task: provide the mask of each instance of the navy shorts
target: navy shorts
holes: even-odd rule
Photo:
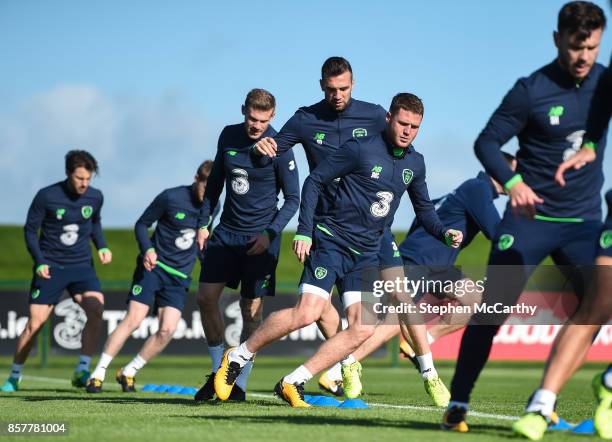
[[[382,269],[393,267],[399,267],[403,266],[403,261],[391,230],[387,228],[383,233],[380,244],[380,248],[378,255],[379,267]]]
[[[598,244],[599,247],[597,252],[597,256],[601,256],[612,257],[612,220],[607,220],[600,234]]]
[[[255,255],[247,255],[247,251],[251,247],[250,243],[255,235],[251,234],[234,233],[218,226],[213,232],[206,246],[202,262],[199,282],[204,283],[225,283],[228,288],[237,289],[240,284],[240,293],[243,298],[253,299],[265,296],[275,296],[275,273],[280,251],[281,234],[272,239],[269,247],[263,254]]]
[[[506,305],[515,305],[528,279],[535,269],[549,254],[559,269],[571,283],[576,294],[580,299],[584,294],[587,286],[590,282],[583,272],[592,268],[597,251],[598,240],[601,230],[601,221],[587,221],[578,223],[532,220],[513,215],[510,210],[506,210],[503,218],[496,231],[493,241],[487,269],[487,279],[483,299],[488,305],[500,302]],[[490,324],[492,318],[482,319]]]
[[[168,273],[158,266],[149,271],[145,269],[142,263],[142,256],[137,257],[137,266],[133,276],[133,280],[127,302],[134,301],[147,305],[154,311],[160,307],[172,307],[181,311],[183,310],[190,283],[190,278],[185,279]]]
[[[337,285],[338,290],[342,296],[342,300],[345,308],[352,304],[361,300],[361,291],[372,292],[372,277],[378,277],[378,253],[360,253],[352,250],[346,242],[337,237],[316,229],[313,235],[313,241],[310,253],[306,260],[300,282],[300,293],[310,293],[328,299],[333,286]]]
[[[65,289],[73,297],[77,294],[82,294],[89,291],[101,292],[101,286],[96,274],[94,267],[89,265],[71,266],[62,266],[50,265],[49,268],[51,279],[45,279],[39,276],[35,272],[32,280],[29,301],[30,304],[39,304],[56,305],[59,301]]]

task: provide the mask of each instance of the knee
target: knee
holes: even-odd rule
[[[306,327],[315,322],[320,318],[320,313],[309,309],[297,309],[295,315],[297,323],[298,328]]]
[[[123,320],[121,323],[121,325],[127,328],[130,332],[130,333],[136,330],[140,325],[142,321],[140,318],[133,316],[128,314]]]
[[[176,331],[176,327],[175,326],[171,326],[163,325],[158,331],[157,333],[158,337],[165,341],[169,341],[172,337]]]
[[[355,338],[359,343],[364,342],[368,339],[374,334],[375,330],[375,325],[365,325],[361,324],[355,326],[353,332],[355,334]]]
[[[203,307],[207,306],[206,301],[207,301],[206,297],[205,292],[201,291],[199,291],[196,297],[196,299],[198,306]]]
[[[197,296],[197,302],[199,307],[204,311],[214,308],[218,308],[218,298],[210,294],[205,291],[200,291]]]
[[[44,320],[39,319],[35,318],[30,318],[26,324],[26,325],[24,330],[31,334],[36,334],[42,327],[46,321]]]

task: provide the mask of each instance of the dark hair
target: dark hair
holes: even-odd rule
[[[247,95],[244,103],[245,109],[249,108],[262,111],[267,111],[275,109],[276,104],[275,98],[271,93],[266,90],[257,88],[251,90]]]
[[[213,160],[206,160],[200,164],[198,168],[196,173],[199,179],[202,180],[207,180],[211,172],[213,164]]]
[[[393,115],[397,113],[401,109],[407,110],[422,116],[424,113],[424,107],[423,103],[421,99],[415,95],[410,93],[399,93],[393,97],[390,108],[389,112]]]
[[[598,6],[590,2],[584,1],[575,1],[565,4],[561,9],[558,16],[557,30],[560,34],[568,32],[572,35],[576,35],[580,41],[587,39],[591,34],[591,32],[597,29],[604,29],[606,24],[606,19],[603,10]]]
[[[90,172],[97,174],[98,172],[98,164],[94,157],[88,152],[84,150],[70,150],[65,156],[65,167],[67,175],[72,174],[78,167],[83,167]]]
[[[321,79],[325,79],[330,77],[334,77],[342,74],[346,72],[350,72],[352,78],[352,68],[349,61],[342,57],[334,56],[328,58],[323,64],[321,70]]]

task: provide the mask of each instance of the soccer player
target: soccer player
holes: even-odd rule
[[[549,402],[555,403],[556,398],[561,389],[583,363],[600,325],[606,323],[612,315],[612,304],[609,294],[612,290],[612,196],[612,188],[606,195],[608,214],[599,241],[599,250],[597,255],[593,289],[586,292],[586,296],[570,319],[559,332],[554,342],[546,364],[543,377],[539,387],[531,396],[526,407],[527,413],[513,425],[514,431],[520,435],[538,439],[543,436],[548,426],[546,419],[541,416],[540,409],[550,407]],[[569,170],[578,170],[597,159],[596,144],[592,141],[600,138],[605,130],[612,114],[612,101],[609,99],[612,93],[612,58],[605,75],[601,76],[589,110],[589,120],[582,147],[577,154],[562,163],[555,174],[555,180],[559,186],[565,187],[564,173]],[[595,429],[602,438],[612,438],[612,364],[603,375],[597,375],[593,380],[592,385],[599,404],[594,419]],[[536,397],[540,402],[535,402]]]
[[[300,284],[300,297],[296,306],[271,314],[249,339],[238,347],[226,351],[215,377],[215,392],[221,400],[226,400],[237,377],[246,364],[260,349],[287,334],[316,321],[328,303],[331,289],[337,280],[342,280],[344,292],[342,296],[349,326],[325,341],[314,356],[276,384],[275,393],[294,407],[309,407],[304,400],[303,385],[316,374],[350,354],[374,332],[374,322],[368,324],[362,313],[361,292],[363,288],[363,272],[370,268],[377,268],[381,235],[396,211],[403,193],[408,192],[418,218],[430,233],[457,248],[463,238],[460,231],[445,228],[439,221],[427,192],[423,157],[411,145],[418,132],[423,114],[422,100],[411,94],[403,93],[395,96],[386,119],[387,125],[382,133],[351,139],[320,163],[304,183],[297,235],[294,239],[294,251],[301,261],[306,261]],[[326,214],[314,221],[320,192],[337,178],[341,178],[333,203]],[[314,229],[314,222],[319,222],[320,228]]]
[[[284,152],[300,142],[304,147],[310,171],[314,170],[323,160],[351,138],[356,138],[380,133],[386,126],[386,112],[381,106],[351,98],[354,84],[353,72],[350,63],[342,57],[330,57],[322,64],[320,86],[324,94],[324,99],[310,106],[300,108],[275,137],[265,137],[256,144],[256,149],[260,154],[273,157]],[[320,377],[319,384],[321,388],[338,396],[357,397],[362,389],[360,381],[361,364],[350,355],[340,364],[336,364]],[[384,232],[379,253],[379,263],[382,269],[382,279],[392,279],[402,263],[389,225]],[[418,355],[424,359],[423,367],[435,378],[435,372],[424,325],[411,325],[408,330],[414,338]],[[318,326],[325,337],[330,338],[338,331],[340,320],[337,312],[330,302],[318,320]],[[322,190],[314,215],[317,219],[327,214],[334,200],[338,185],[338,179]],[[430,394],[434,395],[434,401],[441,403],[448,402],[449,392],[441,382],[431,384]],[[346,291],[339,280],[337,287],[340,293]],[[318,221],[314,225],[320,230]]]
[[[89,240],[93,241],[102,264],[111,263],[112,255],[105,242],[101,224],[101,210],[103,203],[103,195],[99,190],[90,186],[92,175],[98,172],[98,165],[95,159],[89,152],[82,150],[70,150],[65,157],[65,170],[67,179],[41,189],[36,195],[29,209],[24,229],[27,248],[34,262],[34,274],[32,279],[29,301],[29,317],[24,329],[18,340],[9,379],[0,387],[0,391],[11,392],[19,389],[22,369],[34,342],[35,337],[59,301],[64,289],[85,312],[87,319],[82,335],[82,349],[72,379],[73,387],[84,387],[88,377],[91,357],[95,349],[101,328],[104,299],[93,264]]]
[[[136,260],[136,266],[130,292],[127,299],[128,309],[125,317],[108,338],[96,367],[88,381],[86,391],[90,393],[101,393],[107,368],[130,336],[140,325],[150,311],[157,313],[159,324],[157,332],[148,338],[140,351],[131,362],[116,372],[116,381],[121,385],[123,392],[135,392],[135,375],[153,357],[161,352],[171,340],[181,316],[190,282],[190,277],[197,255],[196,233],[198,228],[203,225],[202,204],[208,176],[212,167],[212,161],[206,160],[198,168],[192,184],[167,189],[160,193],[146,209],[135,224],[135,233],[140,252]],[[148,229],[157,222],[153,235],[149,237]]]
[[[557,31],[553,34],[558,58],[527,77],[520,79],[508,93],[475,143],[475,151],[488,173],[505,186],[510,198],[510,203],[496,232],[490,257],[483,303],[502,295],[506,304],[515,304],[532,270],[549,254],[558,265],[590,265],[594,263],[596,242],[600,229],[601,205],[600,192],[603,180],[601,155],[597,160],[567,174],[565,188],[558,187],[553,180],[557,167],[580,148],[587,123],[589,108],[604,67],[595,62],[606,19],[601,8],[589,2],[570,2],[563,6],[559,14]],[[442,429],[466,432],[468,427],[465,421],[470,394],[481,370],[486,363],[494,337],[504,316],[492,318],[472,318],[478,325],[469,325],[464,333],[451,390],[451,401],[443,419]],[[519,141],[517,173],[512,172],[503,159],[499,148],[516,134]],[[549,421],[553,407],[549,397],[546,401],[549,405],[540,412]],[[602,152],[605,146],[605,130],[599,140],[592,140]],[[577,293],[582,293],[581,281],[571,278]],[[496,266],[505,266],[503,271],[496,270]]]
[[[459,249],[450,248],[440,242],[436,237],[431,235],[418,220],[414,221],[399,249],[404,263],[408,268],[407,277],[411,280],[417,280],[422,277],[427,281],[456,281],[467,280],[460,270],[453,266],[461,249],[468,246],[480,231],[490,240],[493,237],[500,218],[493,201],[500,195],[505,193],[503,186],[482,171],[476,177],[468,180],[450,193],[439,199],[433,201],[438,216],[443,224],[453,226],[466,233]],[[390,339],[400,333],[400,325],[377,325],[374,335],[362,344],[353,354],[356,360],[361,361]],[[463,328],[466,324],[451,318],[453,324],[438,324],[431,327],[428,333],[429,342]],[[467,291],[460,296],[454,293],[432,293],[439,298],[452,298],[467,306],[480,301],[480,293]],[[401,350],[419,370],[419,361],[409,343],[405,342]],[[516,161],[513,155],[504,154],[511,168],[516,168]],[[421,291],[413,295],[413,302],[417,303],[427,292]]]
[[[270,124],[275,112],[275,97],[264,89],[254,89],[248,93],[242,109],[243,122],[225,127],[220,135],[215,159],[205,198],[203,213],[205,217],[214,210],[225,185],[226,195],[220,222],[213,232],[205,250],[202,265],[198,302],[213,368],[212,372],[194,397],[196,401],[211,400],[214,395],[214,375],[221,362],[224,350],[224,334],[223,318],[219,308],[219,300],[226,286],[236,289],[240,283],[240,303],[243,325],[241,341],[247,340],[262,320],[263,297],[275,295],[275,274],[281,246],[281,232],[299,207],[299,178],[293,152],[289,151],[263,167],[253,163],[254,158],[250,147],[263,137],[273,136],[277,133]],[[248,363],[234,387],[230,399],[244,402],[248,379],[253,363]],[[277,209],[278,193],[282,190],[284,202],[281,208]]]

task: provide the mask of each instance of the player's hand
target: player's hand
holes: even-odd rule
[[[587,148],[583,147],[574,155],[569,159],[560,164],[555,174],[555,181],[559,186],[564,187],[565,185],[564,174],[568,169],[572,169],[577,170],[583,167],[588,163],[593,162],[596,158],[596,154],[595,150],[591,148]]]
[[[246,253],[248,255],[258,255],[264,253],[268,248],[270,244],[270,240],[268,234],[262,233],[255,236],[248,242],[253,245],[249,248]]]
[[[157,263],[157,255],[155,251],[151,249],[146,252],[144,257],[143,260],[143,264],[144,266],[147,271],[152,271],[155,267]]]
[[[294,240],[293,245],[293,250],[297,257],[302,264],[305,260],[306,256],[310,256],[309,255],[312,243],[311,241],[299,240]]]
[[[528,185],[523,182],[518,182],[509,190],[508,194],[510,198],[511,208],[515,216],[518,215],[524,215],[529,219],[533,219],[536,213],[535,206],[537,204],[541,204],[545,201],[534,193],[532,189]]]
[[[255,144],[255,150],[259,155],[263,156],[276,157],[277,147],[276,141],[273,138],[269,137],[263,138]]]
[[[200,228],[202,229],[198,229],[197,236],[197,242],[199,250],[201,251],[203,250],[208,239],[210,234],[208,229],[204,229]]]
[[[459,230],[452,229],[448,229],[445,233],[445,238],[448,246],[454,248],[458,248],[461,244],[463,240],[463,233]]]
[[[107,248],[105,248],[98,251],[98,255],[101,263],[104,265],[111,263],[112,259],[112,252]]]
[[[41,265],[36,268],[36,274],[40,277],[44,279],[50,279],[51,277],[50,273],[49,266],[45,264]]]

